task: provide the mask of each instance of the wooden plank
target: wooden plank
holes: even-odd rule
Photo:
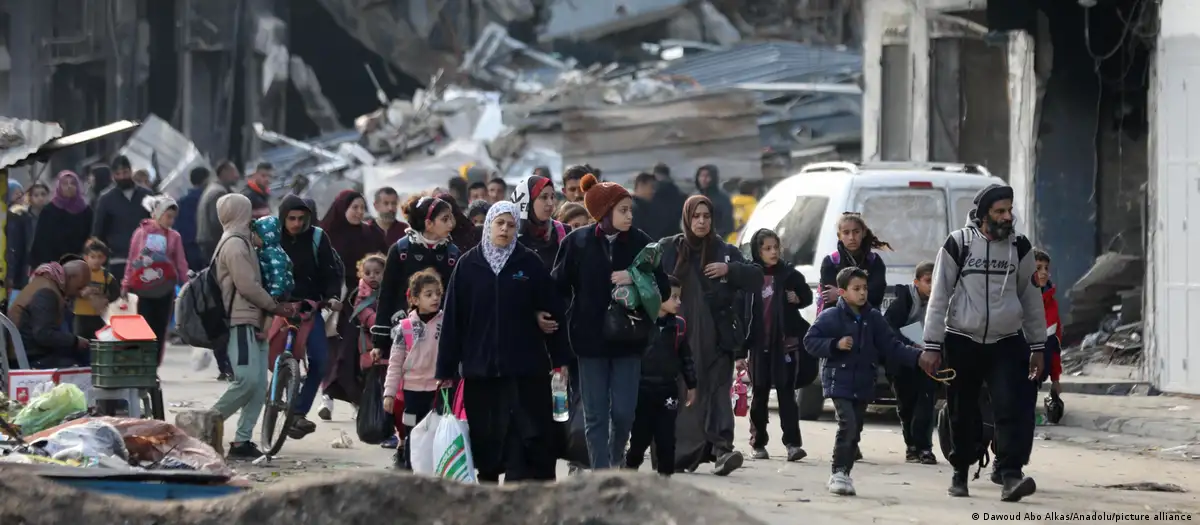
[[[756,120],[752,115],[732,118],[707,118],[699,117],[683,119],[652,125],[645,125],[618,130],[566,131],[563,134],[564,151],[586,155],[637,150],[649,147],[670,147],[749,137],[756,139],[760,136]]]
[[[725,119],[759,114],[757,98],[752,93],[734,91],[716,92],[651,104],[632,104],[599,108],[581,108],[562,111],[563,129],[566,131],[590,131],[608,129],[621,129],[677,119],[702,118]]]

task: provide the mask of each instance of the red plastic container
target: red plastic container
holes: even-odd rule
[[[748,373],[744,370],[737,373],[731,389],[731,398],[733,405],[733,412],[736,417],[747,417],[749,410],[749,388],[747,384]]]

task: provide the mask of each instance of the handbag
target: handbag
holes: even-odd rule
[[[654,320],[640,310],[631,310],[616,301],[610,301],[605,317],[602,329],[602,335],[607,343],[624,345],[645,344],[649,339],[654,327]]]

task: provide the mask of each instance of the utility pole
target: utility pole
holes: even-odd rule
[[[927,162],[929,157],[930,81],[930,45],[928,7],[928,0],[908,0],[910,5],[910,20],[908,26],[908,42],[910,82],[910,107],[909,160],[915,162]]]
[[[182,11],[181,29],[178,44],[182,59],[180,67],[181,92],[180,101],[181,115],[180,128],[185,136],[193,137],[193,131],[192,127],[193,121],[193,81],[192,20],[192,0],[180,0]]]

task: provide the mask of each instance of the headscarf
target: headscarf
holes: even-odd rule
[[[714,210],[712,201],[704,195],[693,195],[685,201],[681,218],[684,240],[679,249],[673,274],[680,276],[684,275],[691,268],[689,261],[698,251],[700,255],[700,266],[704,267],[711,263],[717,252],[715,226],[710,226],[710,232],[704,237],[697,237],[691,228],[691,218],[700,205],[706,205],[711,214]]]
[[[65,290],[66,284],[66,274],[63,266],[56,262],[49,262],[41,265],[36,268],[33,273],[33,277],[44,277],[54,283],[61,290]]]
[[[778,235],[770,229],[763,228],[758,230],[752,235],[750,243],[751,258],[752,262],[760,267],[763,271],[765,275],[772,275],[783,263],[782,258],[773,266],[768,266],[761,256],[761,250],[766,239],[771,238],[775,239],[777,243],[781,242]]]
[[[494,273],[498,275],[518,245],[516,237],[520,229],[521,220],[519,216],[519,206],[509,201],[499,201],[490,207],[485,220],[485,235],[480,244],[483,249],[483,254]],[[501,214],[511,214],[516,222],[516,227],[511,242],[506,246],[497,246],[492,243],[490,233],[494,219]]]
[[[58,174],[52,200],[53,205],[73,215],[81,213],[87,208],[87,203],[83,196],[82,185],[78,176],[73,172],[69,170],[63,170]],[[69,179],[74,181],[76,185],[76,194],[72,197],[66,197],[63,193],[64,180]]]
[[[346,218],[346,213],[356,199],[362,199],[366,202],[361,193],[347,189],[338,193],[329,209],[320,222],[320,227],[333,238],[337,238],[341,234],[347,233],[353,230],[361,229],[365,224],[353,225]]]
[[[15,197],[18,192],[24,193],[24,188],[22,184],[17,181],[9,179],[8,181],[7,198],[7,203],[10,208],[14,205]]]
[[[538,238],[546,238],[549,233],[552,216],[544,221],[538,219],[533,208],[534,202],[543,191],[548,187],[553,191],[554,186],[550,179],[539,175],[530,175],[519,182],[514,188],[509,199],[518,206],[520,215],[518,219],[529,222],[525,226],[529,228],[532,235]]]
[[[157,220],[168,210],[173,207],[178,209],[178,205],[174,199],[165,195],[153,195],[143,198],[142,205],[150,214],[152,219]]]

